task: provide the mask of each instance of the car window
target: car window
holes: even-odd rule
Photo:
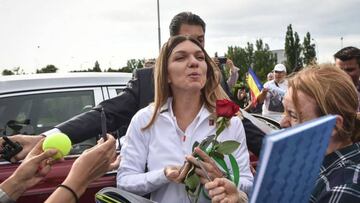
[[[56,125],[80,113],[90,110],[95,104],[93,91],[89,90],[85,90],[83,91],[57,92],[16,96],[0,98],[0,114],[2,115],[0,118],[0,129],[2,130],[1,135],[11,135],[19,133],[24,134],[38,134],[50,129]]]
[[[124,89],[116,89],[116,94],[119,95],[123,90]]]

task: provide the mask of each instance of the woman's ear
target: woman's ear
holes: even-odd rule
[[[335,137],[335,136],[337,137],[338,132],[339,134],[339,129],[342,129],[343,125],[343,117],[339,115],[336,115],[336,120],[334,128],[332,133],[332,137],[336,138]]]
[[[335,122],[336,129],[340,129],[339,128],[341,129],[343,126],[343,117],[339,115],[336,115],[336,124]]]

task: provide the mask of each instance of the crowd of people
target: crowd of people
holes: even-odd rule
[[[118,96],[99,104],[106,113],[108,131],[114,131],[125,126],[127,130],[121,152],[121,158],[116,158],[115,140],[110,134],[106,141],[100,140],[98,144],[81,155],[74,163],[67,177],[46,202],[57,202],[61,201],[76,202],[84,192],[88,184],[108,170],[118,169],[117,180],[117,187],[139,195],[150,194],[150,198],[158,202],[189,202],[184,186],[179,179],[182,165],[186,160],[201,170],[195,170],[206,190],[212,202],[247,202],[252,189],[254,177],[251,171],[248,150],[258,155],[261,147],[261,139],[265,133],[246,118],[232,117],[229,125],[219,140],[236,140],[240,142],[240,146],[233,154],[239,167],[240,179],[238,186],[225,177],[214,161],[203,151],[196,147],[195,153],[201,157],[201,162],[194,158],[193,149],[194,143],[199,142],[216,131],[215,126],[210,124],[215,112],[215,101],[221,99],[246,98],[246,90],[242,88],[234,95],[230,90],[238,79],[237,68],[229,58],[225,64],[230,67],[230,76],[227,81],[218,60],[211,58],[205,50],[205,23],[199,16],[189,12],[181,12],[173,18],[169,27],[171,37],[163,46],[155,64],[150,67],[137,70],[127,88]],[[311,65],[288,77],[286,67],[282,64],[276,64],[257,100],[262,104],[263,115],[281,118],[281,126],[285,128],[319,117],[330,114],[336,115],[336,122],[319,176],[309,202],[360,202],[359,172],[360,168],[360,118],[359,114],[360,84],[360,50],[354,47],[346,47],[335,54],[335,65],[329,64]],[[37,136],[15,135],[9,138],[23,145],[23,150],[10,159],[14,162],[25,159],[14,174],[0,185],[0,202],[14,202],[27,189],[33,186],[46,177],[55,161],[51,158],[57,150],[42,151],[40,147],[45,136],[60,132],[67,134],[74,144],[101,133],[100,112],[95,108],[58,125],[53,129]],[[199,202],[209,202],[205,197],[201,197]]]

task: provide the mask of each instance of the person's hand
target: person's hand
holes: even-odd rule
[[[51,149],[44,152],[42,149],[42,144],[44,140],[43,138],[30,152],[25,159],[15,171],[8,179],[3,182],[2,187],[5,192],[13,199],[16,199],[24,192],[29,188],[35,185],[44,179],[46,175],[51,171],[51,165],[55,162],[51,157],[57,153],[57,149]]]
[[[40,140],[44,138],[43,136],[39,135],[23,135],[20,134],[16,135],[9,137],[10,140],[14,142],[19,142],[23,148],[20,152],[11,158],[11,162],[14,163],[20,160],[23,160],[26,156],[34,147]],[[3,139],[0,139],[0,148],[2,149],[4,141]]]
[[[205,187],[208,191],[209,196],[211,199],[213,203],[246,203],[248,199],[246,194],[243,192],[238,190],[235,184],[227,179],[225,178],[217,178],[213,181],[209,182],[205,184]]]
[[[227,58],[226,62],[226,66],[230,69],[231,73],[235,73],[233,72],[237,71],[237,69],[234,65],[232,60],[228,58]]]
[[[268,91],[269,93],[269,88],[265,88],[265,86],[257,97],[257,101],[260,103],[262,103],[265,99],[267,95]]]
[[[169,181],[177,183],[181,183],[182,182],[182,178],[180,176],[181,171],[181,167],[177,166],[166,166],[164,170],[164,173],[166,177]],[[185,177],[186,173],[184,176]]]
[[[97,145],[86,151],[74,162],[70,171],[67,177],[63,183],[64,184],[70,187],[75,191],[76,191],[78,196],[80,196],[91,182],[101,176],[108,171],[113,169],[119,164],[120,158],[116,159],[116,143],[114,137],[108,134],[107,137],[109,138],[105,141],[101,138]]]
[[[214,57],[212,58],[215,63],[219,68],[220,66],[221,65],[219,60],[218,57]]]
[[[214,160],[210,157],[198,147],[197,146],[194,150],[194,152],[204,161],[201,161],[193,156],[188,156],[186,157],[187,161],[188,161],[195,165],[196,169],[195,168],[195,172],[200,178],[201,184],[205,184],[211,180],[215,179],[216,178],[220,178],[224,176],[223,172],[218,168]],[[202,167],[200,165],[201,163]]]

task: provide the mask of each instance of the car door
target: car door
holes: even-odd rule
[[[1,136],[6,136],[20,133],[24,134],[35,135],[50,129],[56,125],[74,116],[87,111],[99,103],[104,99],[105,95],[101,87],[88,87],[86,88],[71,88],[20,92],[0,95],[0,128],[0,132]],[[74,146],[70,155],[66,157],[64,162],[55,164],[45,180],[27,191],[21,196],[17,202],[43,202],[65,178],[69,171],[73,162],[83,150],[96,144],[96,137]],[[105,175],[98,180],[90,184],[85,194],[81,197],[80,202],[94,202],[94,194],[103,187],[111,186],[115,186],[115,174],[111,173]],[[0,164],[0,181],[2,182],[14,172],[19,164],[12,164],[1,159]]]

